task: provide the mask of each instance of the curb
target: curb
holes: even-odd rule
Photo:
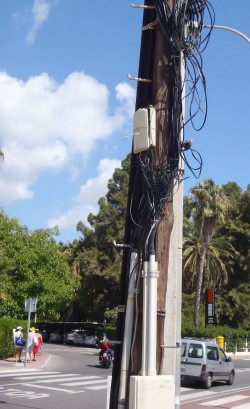
[[[41,369],[45,367],[49,361],[51,357],[51,355],[46,353],[41,352],[37,357],[37,359],[38,360],[29,362],[27,360],[26,367],[25,365],[25,361],[23,357],[21,363],[16,362],[15,357],[11,357],[4,360],[0,360],[0,372],[9,369],[13,368],[14,369],[18,368],[22,370],[25,369],[31,370],[36,369]]]

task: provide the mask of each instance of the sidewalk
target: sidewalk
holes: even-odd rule
[[[250,359],[250,351],[241,351],[243,352],[227,353],[226,351],[226,355],[229,356],[234,359]]]
[[[29,370],[32,369],[41,369],[45,367],[50,358],[50,354],[40,351],[36,359],[36,361],[30,361],[32,362],[27,361],[26,366],[25,368],[24,364],[25,366],[25,356],[22,356],[22,362],[20,363],[16,362],[15,357],[11,357],[5,360],[0,360],[0,372],[5,371],[9,369],[18,369],[16,368],[24,369],[24,368]]]

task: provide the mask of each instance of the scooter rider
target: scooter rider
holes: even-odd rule
[[[107,339],[105,334],[104,333],[103,339],[100,340],[99,344],[99,348],[101,349],[99,353],[99,357],[105,352],[110,353],[113,359],[113,355],[112,343],[110,343],[108,339]]]

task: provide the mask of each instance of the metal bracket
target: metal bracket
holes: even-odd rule
[[[114,247],[119,248],[131,248],[131,245],[130,244],[126,244],[122,243],[120,244],[116,243],[115,239],[113,242]]]
[[[177,342],[175,346],[161,345],[161,349],[162,348],[177,349],[181,347],[181,343],[179,342]]]
[[[148,9],[155,9],[156,7],[154,6],[140,5],[131,4],[132,9],[133,8]]]
[[[152,80],[146,79],[141,78],[133,77],[129,74],[128,73],[128,78],[131,80],[133,80],[141,82],[152,83]]]

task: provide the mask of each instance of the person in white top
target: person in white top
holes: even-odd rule
[[[35,328],[33,327],[32,326],[29,330],[29,332],[27,342],[27,351],[29,358],[29,360],[30,362],[33,356],[33,351],[34,347],[37,343],[37,339],[35,333]]]
[[[22,352],[24,345],[18,345],[16,344],[16,340],[21,337],[22,339],[23,337],[23,328],[21,326],[17,326],[16,330],[15,331],[15,346],[14,344],[15,354],[16,362],[22,362],[21,359]]]

